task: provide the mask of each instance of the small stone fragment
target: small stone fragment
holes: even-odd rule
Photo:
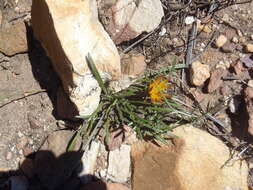
[[[239,75],[245,70],[241,61],[237,61],[234,65],[233,63],[232,66],[234,70],[234,72],[238,75]]]
[[[122,57],[121,62],[122,66],[121,64],[122,72],[123,74],[135,77],[137,77],[143,74],[144,74],[145,70],[146,70],[146,66],[145,57],[142,55],[126,55]]]
[[[245,47],[246,52],[251,53],[253,53],[253,44],[246,44]]]
[[[227,37],[223,35],[220,35],[216,40],[215,44],[217,48],[218,47],[219,48],[223,46],[227,41]]]
[[[42,127],[42,125],[37,117],[39,117],[33,112],[29,112],[27,115],[27,119],[29,123],[31,129],[37,129],[41,127]]]
[[[203,93],[197,89],[195,88],[191,88],[190,91],[196,100],[196,101],[200,103],[205,97]]]
[[[223,82],[222,77],[226,76],[228,71],[222,68],[217,68],[219,69],[214,70],[211,74],[210,80],[209,81],[207,91],[208,89],[208,93],[212,93],[213,92],[221,86]]]
[[[210,77],[210,72],[209,65],[205,65],[199,62],[200,61],[196,61],[191,64],[190,74],[191,82],[191,83],[196,86],[199,86],[203,85],[206,80]]]
[[[229,109],[231,113],[235,114],[238,110],[241,103],[238,98],[234,97],[230,99],[232,100],[229,101]]]
[[[249,87],[253,88],[253,80],[249,80],[247,84]]]
[[[251,40],[253,40],[253,34],[250,36]]]
[[[241,43],[245,43],[246,42],[246,38],[242,36],[242,37],[239,38],[239,42]]]
[[[22,53],[27,52],[28,48],[27,42],[26,31],[26,27],[24,23],[25,22],[19,22],[15,24],[10,26],[9,28],[1,28],[0,31],[0,52],[8,56],[12,56],[18,53]]]
[[[241,31],[242,30],[237,29],[239,30],[236,31],[238,36],[241,37],[243,37],[243,35]]]
[[[188,25],[192,24],[195,20],[196,19],[192,16],[187,16],[185,19],[185,24]]]
[[[224,53],[230,53],[234,52],[235,48],[236,50],[236,45],[232,43],[225,43],[221,48]]]
[[[253,56],[248,54],[240,58],[240,60],[243,64],[244,62],[244,65],[248,68],[252,68],[253,66]]]
[[[5,157],[7,161],[11,160],[13,155],[12,156],[12,151],[11,153],[10,151],[6,153],[6,157]]]
[[[130,157],[130,153],[131,147],[128,145],[121,145],[121,147],[120,148],[113,151],[110,151],[109,156],[109,161],[107,177],[108,178],[113,181],[120,183],[123,183],[127,181],[130,176],[130,163],[131,165]]]
[[[237,37],[235,35],[232,39],[233,44],[234,43],[238,43],[239,41]]]

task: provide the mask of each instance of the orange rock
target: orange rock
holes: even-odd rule
[[[173,134],[177,136],[171,145],[160,145],[143,142],[139,142],[133,145],[132,146],[131,154],[132,162],[132,190],[206,190],[229,189],[235,189],[248,190],[247,183],[248,170],[246,162],[241,162],[241,161],[230,163],[227,165],[223,165],[230,157],[230,153],[228,148],[222,141],[202,130],[189,126],[180,126],[174,130]]]

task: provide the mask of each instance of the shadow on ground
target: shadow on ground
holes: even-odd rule
[[[28,45],[28,53],[34,77],[38,82],[41,88],[46,90],[54,108],[52,115],[57,119],[62,119],[74,121],[78,120],[74,117],[79,114],[74,104],[70,100],[68,96],[65,93],[62,86],[61,81],[59,77],[55,71],[52,64],[50,60],[47,56],[45,51],[39,42],[35,38],[31,26],[26,22],[27,35]]]
[[[89,190],[82,186],[81,179],[90,181],[94,181],[98,182],[97,190],[106,190],[106,186],[104,182],[91,175],[80,176],[80,171],[82,171],[83,166],[81,162],[82,152],[76,151],[71,152],[67,152],[57,157],[50,151],[38,151],[27,156],[20,166],[18,170],[14,171],[10,171],[0,172],[0,189],[3,190],[67,190]],[[19,188],[15,188],[16,185]]]

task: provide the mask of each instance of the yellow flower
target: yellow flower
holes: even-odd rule
[[[161,76],[157,77],[149,84],[148,90],[148,93],[151,99],[152,103],[162,102],[165,98],[170,98],[171,96],[167,91],[172,85],[165,77]]]

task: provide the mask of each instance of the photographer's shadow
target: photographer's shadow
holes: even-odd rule
[[[19,176],[21,180],[25,180],[20,186],[28,186],[23,189],[32,190],[86,190],[90,189],[82,185],[81,178],[84,179],[85,178],[97,183],[95,190],[106,190],[106,184],[102,181],[97,179],[95,176],[91,175],[79,176],[82,170],[83,166],[81,160],[83,152],[77,151],[67,152],[63,154],[58,157],[55,156],[53,152],[49,151],[38,151],[27,156],[25,160],[22,163],[17,171],[12,171],[0,172],[0,189],[9,190],[13,190],[12,185],[13,176]],[[6,179],[4,183],[4,178]]]

